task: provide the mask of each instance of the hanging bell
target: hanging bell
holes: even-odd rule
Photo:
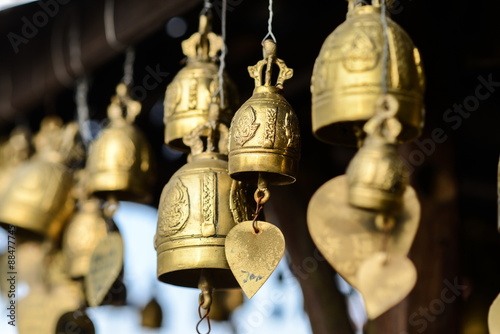
[[[163,319],[163,314],[162,309],[160,305],[155,298],[151,299],[141,311],[141,326],[143,327],[155,329],[156,328],[161,328]]]
[[[298,170],[298,161],[300,157],[300,137],[298,119],[291,106],[282,95],[284,81],[292,77],[294,71],[287,67],[283,60],[276,58],[276,44],[271,40],[264,40],[263,45],[264,59],[259,61],[256,65],[248,68],[250,75],[255,81],[255,88],[252,96],[239,108],[231,122],[229,137],[229,172],[232,177],[238,180],[256,183],[260,173],[269,185],[282,185],[289,184],[295,181]],[[273,66],[277,66],[279,70],[276,85],[271,85]],[[263,81],[263,72],[265,72]]]
[[[381,99],[377,104],[382,108],[387,108],[387,110],[381,110],[365,124],[364,130],[368,135],[363,145],[351,161],[346,171],[349,190],[348,195],[348,200],[351,205],[365,209],[386,213],[394,213],[402,207],[403,196],[408,182],[407,170],[397,151],[396,139],[402,130],[402,124],[395,118],[398,108],[398,101],[392,96],[388,96]]]
[[[232,274],[226,259],[224,247],[226,235],[238,222],[249,219],[246,208],[246,200],[243,195],[244,191],[240,184],[229,176],[227,170],[227,156],[216,152],[204,152],[191,156],[190,161],[175,173],[164,188],[160,199],[157,230],[155,238],[155,248],[157,252],[157,274],[160,281],[174,285],[197,288],[201,275],[210,276],[214,288],[237,288],[238,284]]]
[[[74,200],[69,194],[73,183],[71,170],[64,164],[82,153],[75,141],[78,131],[78,127],[74,122],[63,127],[61,119],[54,117],[47,117],[42,121],[40,130],[34,139],[36,154],[30,159],[18,167],[4,191],[0,196],[0,222],[20,228],[24,230],[55,239],[59,238],[61,230],[66,220],[72,212],[74,207]]]
[[[188,148],[183,142],[183,137],[188,134],[198,126],[203,124],[208,120],[209,108],[212,98],[219,89],[219,82],[218,75],[219,67],[215,61],[217,53],[225,46],[222,38],[211,31],[211,17],[208,13],[200,15],[199,31],[186,40],[182,42],[183,53],[187,56],[187,64],[175,77],[167,88],[164,103],[165,143],[174,148],[186,152]],[[234,111],[238,106],[237,89],[228,75],[224,73],[223,87],[225,96],[229,97],[222,107],[220,112],[219,121],[228,126]]]
[[[1,194],[14,174],[18,166],[29,158],[31,151],[30,133],[28,129],[23,127],[16,127],[11,133],[9,139],[4,142],[0,147],[0,192]]]
[[[375,103],[384,93],[384,88],[388,87],[388,93],[395,97],[399,103],[397,118],[404,128],[396,140],[403,142],[414,139],[420,135],[423,125],[424,118],[423,97],[425,81],[419,52],[405,31],[387,16],[388,29],[387,33],[388,43],[388,54],[387,63],[384,62],[384,37],[380,1],[373,0],[373,5],[356,5],[350,0],[349,10],[346,21],[336,28],[326,39],[315,63],[311,82],[312,102],[312,125],[314,134],[318,139],[331,144],[355,146],[359,137],[359,132],[365,122],[373,116]],[[384,68],[388,69],[387,74],[383,79]]]
[[[101,200],[94,198],[90,198],[79,203],[79,209],[70,220],[67,225],[63,235],[62,246],[62,252],[64,256],[67,270],[69,276],[74,279],[81,278],[87,275],[89,270],[90,260],[93,251],[99,242],[105,238],[108,230],[106,220],[103,214]]]
[[[117,200],[141,202],[147,202],[149,198],[149,190],[154,178],[153,163],[151,148],[144,135],[132,124],[141,110],[141,104],[131,99],[128,94],[126,85],[121,82],[116,89],[117,95],[113,97],[108,108],[109,125],[104,129],[90,147],[86,168],[89,173],[89,191],[98,197],[105,199],[114,196]]]

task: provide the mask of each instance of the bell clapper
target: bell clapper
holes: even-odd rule
[[[198,311],[200,319],[196,326],[196,330],[198,334],[201,334],[199,327],[202,322],[206,319],[208,328],[207,334],[209,334],[211,330],[211,327],[209,315],[213,299],[213,286],[211,282],[210,283],[210,278],[206,271],[202,269],[202,271],[198,287],[201,291],[199,297],[199,304]],[[201,309],[205,309],[205,313],[203,316]]]

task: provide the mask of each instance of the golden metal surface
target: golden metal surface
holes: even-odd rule
[[[377,103],[378,112],[363,127],[368,136],[360,149],[351,161],[346,172],[349,188],[349,203],[354,206],[370,210],[387,213],[393,213],[401,209],[404,194],[408,180],[408,172],[397,150],[396,139],[402,128],[401,124],[395,118],[398,106],[397,100],[390,94],[381,98]]]
[[[363,297],[367,314],[369,319],[374,319],[376,318],[403,300],[408,295],[415,285],[417,280],[417,273],[412,261],[403,255],[389,254],[380,252],[372,255],[364,261],[359,268],[357,275],[357,279],[359,290]]]
[[[207,269],[213,277],[214,288],[234,288],[238,286],[229,268],[224,251],[225,238],[233,226],[239,221],[249,219],[244,192],[240,184],[229,176],[227,170],[227,155],[211,152],[206,152],[191,156],[190,161],[173,175],[163,190],[159,206],[157,232],[155,238],[155,246],[158,256],[157,272],[159,280],[171,284],[189,287],[197,287],[202,269]]]
[[[161,307],[154,297],[141,311],[141,326],[149,328],[161,328],[162,324],[163,317],[163,313]]]
[[[28,129],[23,127],[16,127],[11,133],[9,138],[0,146],[0,195],[4,191],[7,185],[12,178],[18,166],[29,158],[31,151],[31,146],[30,133]]]
[[[490,334],[500,334],[500,294],[499,294],[490,307],[488,315],[488,326]]]
[[[186,66],[179,72],[167,87],[164,102],[165,143],[178,150],[187,151],[188,147],[183,141],[183,137],[187,135],[198,126],[204,124],[208,121],[210,104],[215,100],[220,104],[219,98],[215,96],[220,84],[218,76],[219,67],[216,62],[216,56],[224,44],[222,38],[211,31],[211,17],[201,14],[200,19],[199,31],[181,43],[184,54],[188,57]],[[224,72],[224,81],[223,86],[225,99],[221,108],[219,121],[228,126],[234,112],[238,105],[237,89],[228,75]]]
[[[383,93],[382,73],[384,65],[382,59],[384,41],[379,4],[372,6],[355,6],[351,5],[346,21],[336,28],[326,39],[316,60],[311,81],[312,103],[312,125],[314,134],[318,139],[328,143],[355,146],[359,138],[356,134],[366,121],[373,116],[375,103]],[[388,92],[396,97],[399,103],[397,117],[404,128],[398,137],[398,141],[407,141],[418,137],[423,126],[424,117],[423,98],[425,81],[419,52],[405,31],[388,17],[388,40],[389,48],[387,78]]]
[[[376,225],[378,213],[353,207],[348,202],[348,185],[346,176],[342,175],[330,180],[317,190],[310,201],[307,214],[307,219],[309,231],[314,242],[320,251],[336,271],[354,287],[358,287],[356,274],[362,262],[373,254],[383,249],[385,239],[387,243],[387,251],[392,254],[407,255],[410,249],[418,227],[420,218],[420,204],[413,188],[409,186],[406,189],[403,200],[403,208],[394,216],[395,226],[387,240],[385,235]]]
[[[93,251],[99,242],[105,238],[107,234],[107,224],[102,209],[102,203],[100,199],[92,198],[83,201],[79,203],[79,210],[72,216],[65,229],[62,242],[62,251],[65,258],[66,266],[68,273],[71,278],[81,278],[87,275],[89,271],[90,259]]]
[[[85,278],[85,292],[89,306],[98,306],[102,304],[106,296],[115,282],[116,282],[120,275],[123,267],[124,251],[122,238],[118,232],[110,232],[107,237],[99,242],[92,253],[88,274]]]
[[[256,225],[258,233],[254,232],[253,221],[245,221],[235,226],[229,233],[226,238],[226,244],[225,249],[227,260],[235,277],[243,291],[248,298],[252,298],[267,280],[276,268],[283,256],[285,249],[285,241],[282,232],[274,225],[264,221],[257,221]]]
[[[76,123],[71,123],[64,126],[59,118],[53,117],[47,117],[42,121],[41,128],[34,139],[36,154],[17,168],[10,181],[0,196],[0,222],[13,225],[21,229],[54,239],[59,238],[62,227],[74,208],[74,199],[69,195],[72,185],[72,175],[66,164],[81,156],[80,144],[76,141],[78,130]]]
[[[235,114],[231,122],[229,137],[229,174],[236,179],[256,183],[259,172],[264,174],[269,185],[280,185],[293,183],[297,176],[300,153],[300,136],[298,119],[291,106],[282,95],[283,83],[293,75],[293,70],[287,67],[284,61],[276,57],[276,46],[271,39],[264,41],[264,58],[255,65],[248,68],[250,75],[255,81],[255,88],[252,96],[239,109]],[[271,83],[273,66],[277,66],[279,70],[276,84]]]
[[[140,130],[132,124],[141,109],[141,104],[131,99],[124,84],[119,84],[116,89],[117,93],[111,100],[108,110],[109,125],[101,131],[98,138],[90,145],[86,168],[89,173],[89,188],[90,192],[104,199],[113,196],[119,200],[142,202],[147,202],[150,198],[150,188],[154,179],[154,163],[150,145]]]
[[[215,290],[213,294],[213,300],[210,311],[210,319],[217,321],[228,321],[233,311],[243,304],[244,300],[243,294],[240,289],[233,289],[231,290]]]

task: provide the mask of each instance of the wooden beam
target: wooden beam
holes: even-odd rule
[[[43,3],[53,5],[48,9],[37,3],[30,4],[23,8],[0,13],[0,20],[9,22],[3,28],[3,35],[8,37],[2,40],[0,60],[0,127],[13,120],[18,113],[23,113],[40,104],[46,96],[53,95],[65,87],[72,85],[73,81],[85,73],[89,73],[119,54],[128,46],[136,43],[163,26],[168,19],[186,12],[202,1],[198,0],[145,0],[141,1],[127,0],[118,1],[114,0],[51,0]]]

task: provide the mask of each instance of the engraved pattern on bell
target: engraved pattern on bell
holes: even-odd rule
[[[164,223],[158,227],[159,236],[167,236],[176,234],[184,228],[189,216],[190,206],[188,190],[184,185],[180,177],[174,182],[169,182],[164,191],[165,196],[162,200],[163,206],[160,206],[158,220]]]
[[[209,107],[215,94],[219,90],[218,66],[216,62],[216,55],[223,46],[222,38],[211,31],[210,17],[201,14],[199,31],[182,43],[183,52],[188,57],[186,66],[179,71],[167,88],[164,103],[165,143],[178,150],[187,151],[188,147],[183,143],[182,138],[198,126],[207,122],[209,118]],[[228,126],[234,112],[238,106],[237,89],[230,77],[224,72],[223,95],[228,97],[221,107],[219,121]]]
[[[200,278],[201,270],[209,270],[213,276],[214,288],[235,288],[239,286],[229,268],[224,251],[225,237],[236,224],[238,219],[249,219],[242,208],[236,209],[240,217],[234,214],[235,206],[241,206],[247,200],[239,197],[244,195],[244,191],[240,189],[241,185],[233,180],[228,174],[226,156],[214,152],[197,154],[191,157],[190,161],[175,173],[165,187],[160,198],[158,223],[155,238],[155,246],[158,256],[157,274],[160,281],[171,284],[188,287],[197,287]]]
[[[232,120],[229,132],[229,172],[232,178],[242,181],[247,181],[255,183],[260,173],[265,175],[266,182],[271,185],[282,185],[294,182],[298,171],[298,163],[300,156],[300,137],[298,119],[292,108],[282,94],[283,82],[293,76],[293,70],[287,67],[283,60],[276,58],[275,45],[271,40],[265,40],[264,45],[265,59],[261,60],[255,65],[248,68],[250,76],[255,79],[256,86],[252,96],[239,108]],[[271,85],[272,66],[278,67],[279,71],[276,85]]]
[[[318,139],[333,144],[356,146],[357,141],[356,131],[373,115],[375,101],[383,94],[382,71],[383,66],[382,53],[384,42],[380,13],[380,8],[372,6],[355,7],[348,13],[347,20],[335,29],[326,39],[316,60],[311,81],[312,103],[312,125],[314,134]],[[407,33],[388,17],[388,39],[389,47],[387,81],[389,93],[395,96],[400,106],[397,116],[404,128],[398,139],[401,143],[418,137],[423,126],[424,116],[423,104],[424,78],[420,55]]]

